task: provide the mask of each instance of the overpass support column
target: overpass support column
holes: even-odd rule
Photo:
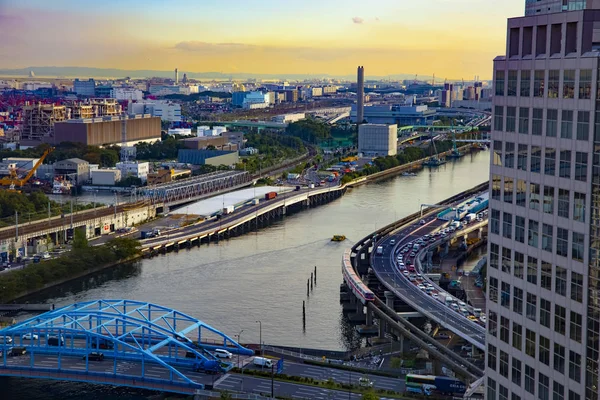
[[[366,325],[368,326],[372,326],[373,324],[373,312],[368,308],[367,307],[366,318]]]
[[[390,291],[385,291],[384,293],[386,300],[386,305],[392,309],[394,310],[394,305],[395,295]]]
[[[483,233],[483,229],[481,226],[478,230],[478,238],[481,239],[482,239]]]

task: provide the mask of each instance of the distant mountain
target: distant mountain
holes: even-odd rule
[[[174,71],[144,70],[130,70],[107,68],[75,67],[64,67],[47,66],[43,67],[29,67],[18,69],[0,69],[0,76],[29,76],[32,71],[36,77],[51,77],[56,78],[60,77],[101,78],[122,78],[127,77],[138,78],[161,77],[169,78],[174,76]],[[243,73],[234,73],[230,74],[217,72],[191,72],[179,70],[179,74],[181,78],[185,72],[190,79],[214,79],[218,80],[237,79],[275,79],[298,80],[326,78],[335,79],[341,79],[352,81],[356,79],[355,75],[306,74],[265,74]],[[366,75],[367,80],[396,80],[413,79],[415,74],[398,74],[387,76],[376,76]],[[420,77],[420,79],[430,79],[430,77]]]

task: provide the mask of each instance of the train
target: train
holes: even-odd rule
[[[355,272],[352,266],[351,259],[351,249],[346,249],[344,252],[342,262],[342,271],[344,280],[348,286],[361,302],[366,305],[368,302],[372,302],[374,299],[374,293],[363,282],[360,278]]]

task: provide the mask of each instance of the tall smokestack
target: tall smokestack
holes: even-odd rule
[[[179,69],[175,68],[175,84],[177,85],[179,82],[178,74],[178,70]]]
[[[364,118],[364,67],[359,65],[357,72],[357,125],[359,125],[363,122]]]

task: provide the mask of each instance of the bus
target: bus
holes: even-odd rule
[[[423,375],[419,375],[407,374],[405,380],[407,393],[412,393],[430,396],[443,394],[447,395],[464,394],[467,388],[465,384],[457,379],[443,376]]]

